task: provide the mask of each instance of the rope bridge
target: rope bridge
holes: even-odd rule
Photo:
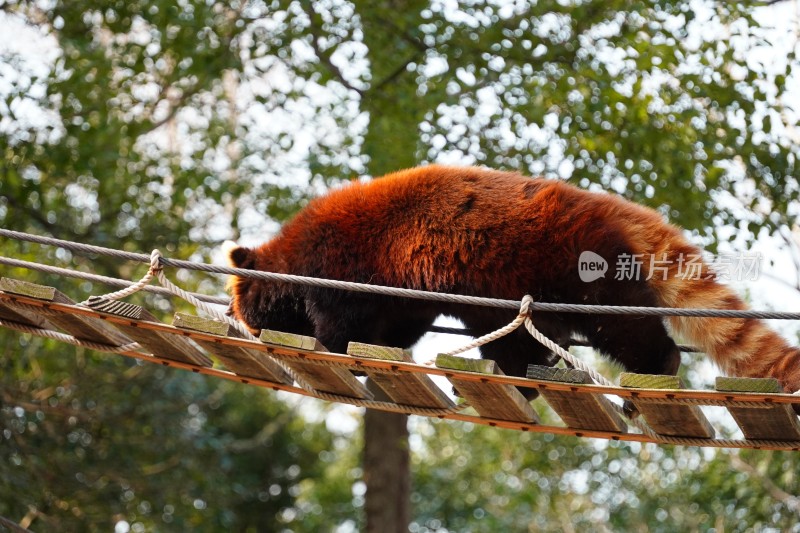
[[[800,404],[800,396],[783,393],[775,379],[717,378],[715,390],[690,390],[675,376],[623,374],[617,386],[538,332],[528,316],[533,311],[800,319],[800,313],[575,305],[489,299],[246,270],[165,258],[155,251],[149,256],[0,229],[0,236],[64,248],[80,254],[99,254],[151,264],[143,280],[133,282],[2,257],[0,264],[109,284],[122,289],[78,304],[57,289],[10,278],[0,279],[0,326],[80,346],[261,387],[385,411],[463,421],[516,430],[619,440],[700,446],[800,450],[800,424],[792,406]],[[386,295],[518,309],[519,315],[510,325],[446,354],[440,354],[428,364],[414,363],[408,350],[351,342],[345,354],[331,353],[314,338],[264,329],[256,339],[245,327],[207,304],[225,304],[228,299],[190,294],[171,283],[164,273],[164,266]],[[529,367],[526,378],[504,375],[493,361],[457,357],[458,353],[493,340],[522,326],[567,362],[573,368]],[[119,300],[141,290],[177,296],[187,300],[209,318],[177,312],[171,325],[161,322],[145,308]],[[720,438],[702,407],[725,406],[738,425],[744,438]],[[565,424],[561,426],[542,424],[533,405],[517,388],[533,388]],[[376,401],[354,373],[366,374],[387,393],[390,401]],[[435,375],[447,379],[462,400],[454,402],[432,379]],[[148,284],[156,277],[162,287]]]

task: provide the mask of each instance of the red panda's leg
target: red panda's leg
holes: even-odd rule
[[[553,353],[529,334],[523,327],[511,333],[480,347],[481,357],[494,360],[506,375],[525,377],[529,365],[552,366],[557,360]],[[473,333],[476,337],[489,333],[506,325],[514,318],[514,314],[495,310],[476,308],[457,313],[457,315]],[[565,345],[569,339],[568,330],[558,323],[535,316],[534,321],[538,328],[542,328],[547,336],[560,344]],[[531,400],[538,395],[536,389],[520,388],[521,392]]]
[[[316,338],[331,351],[344,354],[350,341],[391,346],[402,348],[409,348],[421,338],[430,327],[439,313],[428,303],[407,303],[400,300],[369,296],[344,296],[328,295],[317,298],[311,298],[306,301]]]
[[[382,324],[379,324],[379,344],[407,349],[412,347],[418,340],[428,332],[439,313],[424,312],[416,313],[406,311],[400,311],[399,316],[394,316],[390,318]]]
[[[234,287],[234,297],[228,311],[229,315],[234,317],[246,325],[254,335],[258,335],[261,329],[268,329],[304,335],[313,335],[312,325],[307,315],[302,290],[295,287],[272,284],[258,280],[239,279]]]
[[[673,375],[677,373],[680,363],[680,352],[667,331],[660,317],[627,317],[623,319],[617,316],[594,316],[583,321],[579,330],[597,350],[623,365],[627,371],[639,373]]]

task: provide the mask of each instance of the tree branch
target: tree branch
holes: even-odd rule
[[[399,37],[417,50],[407,60],[403,62],[393,71],[382,80],[371,87],[374,90],[380,90],[388,84],[392,82],[404,72],[410,63],[417,61],[428,52],[431,48],[418,39],[409,34],[408,32],[389,19],[382,17],[378,19],[380,23]]]
[[[292,410],[288,410],[273,419],[267,424],[253,437],[246,439],[235,440],[225,445],[225,449],[231,452],[240,453],[250,451],[262,447],[297,414]]]
[[[780,226],[777,231],[778,234],[787,246],[790,255],[792,259],[793,265],[795,268],[795,274],[796,278],[795,282],[795,286],[800,292],[800,258],[797,253],[797,244],[791,237],[791,235],[785,235]]]
[[[317,41],[320,37],[318,32],[321,28],[315,23],[316,12],[314,11],[312,2],[302,2],[310,21],[311,39],[311,45],[315,53],[319,60],[333,76],[338,81],[347,88],[356,92],[361,96],[363,96],[364,91],[354,86],[346,79],[341,71],[331,60],[331,54],[322,50]]]
[[[58,236],[62,235],[59,229],[58,225],[49,222],[45,216],[37,210],[31,209],[22,204],[16,197],[8,194],[0,195],[0,197],[5,198],[9,205],[34,221],[40,225],[54,236]]]
[[[421,52],[416,52],[407,60],[400,65],[392,72],[379,82],[372,87],[373,90],[380,90],[388,84],[392,82],[402,74],[407,68],[409,64],[419,59],[422,54]]]
[[[763,487],[765,488],[772,498],[781,502],[791,511],[800,512],[800,498],[789,493],[780,488],[767,476],[762,473],[755,467],[743,460],[738,453],[730,453],[729,457],[734,467],[745,472],[750,475],[756,477]]]
[[[390,19],[383,18],[379,18],[380,23],[392,30],[404,40],[422,52],[426,52],[431,48],[418,39],[409,34],[407,31],[401,28]]]
[[[203,86],[203,84],[199,82],[188,89],[184,90],[178,98],[171,100],[168,96],[164,98],[169,102],[170,109],[165,117],[157,121],[153,122],[146,128],[145,132],[153,131],[166,124],[172,120],[188,99],[197,94],[198,94]],[[171,87],[167,86],[162,92],[165,92]]]
[[[0,516],[0,526],[7,528],[10,532],[15,533],[32,533],[31,531],[10,520]]]

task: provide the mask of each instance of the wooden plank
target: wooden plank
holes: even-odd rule
[[[776,378],[758,378],[736,377],[728,377],[718,376],[715,385],[716,390],[726,392],[741,392],[764,393],[782,393],[783,390]]]
[[[48,315],[48,320],[63,330],[79,339],[115,346],[119,346],[132,343],[133,341],[104,320],[94,317],[79,315],[58,311]],[[76,305],[75,302],[55,288],[7,278],[1,278],[0,283],[0,290],[9,293],[17,294],[51,302],[72,305]]]
[[[273,344],[302,350],[317,351],[328,351],[316,338],[297,334],[271,330],[262,330],[260,334],[260,340],[265,343]]]
[[[400,375],[393,373],[387,373],[377,369],[366,369],[367,376],[375,382],[395,403],[412,406],[431,408],[448,408],[454,405],[448,396],[426,374],[410,373]],[[349,342],[346,354],[389,361],[414,362],[410,352],[399,348],[389,347],[353,342]]]
[[[697,405],[666,403],[657,399],[630,398],[629,400],[642,415],[649,426],[656,432],[663,435],[673,436],[703,438],[715,438],[715,430]],[[620,376],[620,386],[627,388],[667,390],[676,390],[684,388],[683,382],[678,376],[624,373]]]
[[[530,403],[516,387],[509,385],[470,381],[448,377],[456,390],[482,417],[530,423],[538,423],[539,419]],[[438,354],[435,365],[439,368],[470,372],[478,374],[491,375],[505,375],[493,360],[467,358],[443,354]]]
[[[226,368],[240,376],[261,379],[278,383],[291,384],[293,380],[280,365],[271,359],[266,352],[225,344],[220,341],[208,341],[196,339],[195,342],[219,359]],[[225,322],[183,313],[176,313],[173,320],[173,325],[178,328],[199,331],[223,337],[243,338],[242,334],[233,327]]]
[[[125,324],[115,323],[116,327],[139,344],[153,355],[182,362],[204,366],[212,366],[213,362],[189,339],[174,334],[138,327],[136,321],[160,322],[157,318],[144,308],[140,306],[124,302],[112,300],[101,296],[93,296],[87,302],[88,307],[94,310],[119,317],[131,319],[131,323]]]
[[[576,394],[566,391],[557,391],[542,387],[539,392],[562,419],[570,428],[620,432],[627,432],[627,426],[615,410],[611,402],[602,395],[586,394]],[[574,384],[576,388],[583,384],[593,383],[587,372],[576,369],[568,369],[548,367],[536,365],[528,365],[527,378],[533,379]]]
[[[772,404],[764,402],[763,406],[753,407],[726,407],[741,429],[745,437],[749,439],[800,440],[800,424],[797,416],[790,404]],[[743,378],[717,377],[715,387],[717,391],[728,392],[780,393],[784,391],[775,378]]]
[[[44,300],[53,301],[57,298],[58,291],[52,287],[35,284],[25,281],[8,278],[0,278],[0,289],[9,293],[22,295]]]
[[[328,366],[296,358],[288,358],[284,361],[305,381],[312,387],[320,391],[363,399],[373,399],[373,394],[348,369],[334,366]],[[265,343],[299,350],[318,351],[328,351],[318,340],[312,337],[270,330],[262,330],[260,340]]]

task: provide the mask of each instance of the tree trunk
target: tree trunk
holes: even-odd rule
[[[368,409],[365,415],[365,429],[363,467],[364,479],[367,489],[365,505],[366,523],[366,533],[407,533],[410,519],[410,490],[411,482],[408,440],[407,415],[372,410]],[[368,387],[375,395],[375,399],[384,400],[388,399],[379,387],[369,380]]]
[[[421,13],[428,5],[428,0],[384,0],[380,2],[369,1],[369,8],[361,10],[364,41],[368,48],[372,77],[369,88],[362,95],[361,108],[370,115],[369,125],[364,137],[363,153],[369,157],[367,171],[375,177],[418,164],[419,126],[424,117],[426,110],[417,93],[416,74],[407,69],[408,64],[424,60],[424,45],[412,43],[417,26],[422,22]],[[365,431],[363,463],[364,481],[366,485],[365,508],[367,532],[407,533],[410,520],[410,503],[411,479],[407,415],[367,410],[365,417]],[[386,399],[385,394],[374,383],[368,382],[368,386],[378,399]]]

